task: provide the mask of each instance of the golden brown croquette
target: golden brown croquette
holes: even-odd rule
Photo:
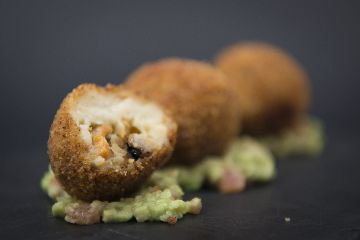
[[[171,155],[175,143],[177,126],[164,112],[158,105],[135,95],[128,90],[114,86],[101,87],[91,84],[82,84],[71,92],[63,101],[53,121],[48,142],[48,152],[54,173],[69,194],[82,200],[109,200],[127,195],[138,188],[153,171],[163,165]]]
[[[221,154],[225,149],[228,144],[239,132],[239,127],[240,115],[235,93],[227,82],[226,77],[221,71],[209,64],[200,61],[171,58],[161,60],[143,65],[129,76],[126,84],[130,89],[155,101],[168,110],[170,114],[178,125],[178,132],[177,143],[174,152],[173,157],[169,162],[181,164],[193,164],[201,160],[208,155],[214,155]]]
[[[310,91],[308,77],[300,65],[290,56],[285,52],[278,48],[265,43],[245,42],[228,47],[219,54],[215,61],[216,65],[225,72],[234,87],[237,91],[242,112],[242,124],[244,132],[256,135],[268,133],[275,133],[287,127],[294,125],[307,110],[309,105]]]

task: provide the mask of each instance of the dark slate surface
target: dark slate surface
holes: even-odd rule
[[[360,183],[358,138],[334,138],[330,136],[329,143],[323,155],[316,159],[295,158],[278,161],[278,175],[277,180],[270,184],[252,187],[240,194],[230,195],[222,195],[210,190],[203,191],[189,196],[199,195],[203,201],[203,212],[197,216],[187,216],[181,220],[174,226],[162,223],[139,223],[133,222],[122,224],[101,224],[89,226],[77,226],[69,224],[60,219],[52,218],[50,210],[51,202],[39,188],[39,180],[46,167],[47,158],[43,151],[32,149],[5,156],[7,167],[1,169],[1,204],[0,239],[127,239],[205,239],[222,239],[226,238],[249,239],[360,239],[360,192],[357,184]],[[286,216],[290,218],[290,222],[285,221]]]

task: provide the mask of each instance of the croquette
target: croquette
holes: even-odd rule
[[[142,66],[129,76],[125,85],[132,90],[153,100],[165,108],[178,125],[178,130],[177,141],[173,156],[169,162],[179,164],[189,165],[200,161],[205,157],[209,155],[219,155],[223,152],[231,140],[237,136],[239,132],[240,112],[236,99],[236,95],[231,86],[227,82],[225,74],[210,64],[199,61],[173,58],[169,58],[146,64]]]
[[[242,111],[242,121],[243,132],[252,135],[275,134],[280,132],[284,129],[297,125],[299,121],[307,111],[310,99],[310,89],[307,75],[303,69],[294,58],[282,50],[274,46],[268,44],[255,42],[244,42],[228,47],[219,54],[215,60],[215,65],[219,67],[228,77],[233,87],[237,91],[238,101]]]
[[[91,84],[82,84],[66,96],[57,112],[51,127],[48,143],[48,152],[52,169],[56,177],[67,192],[74,197],[83,200],[109,200],[125,196],[136,190],[149,176],[153,171],[163,165],[171,155],[175,144],[176,138],[177,125],[163,110],[160,106],[120,87],[111,86],[101,87]]]

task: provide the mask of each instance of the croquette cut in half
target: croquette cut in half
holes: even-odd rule
[[[125,196],[138,188],[153,171],[163,165],[171,155],[176,139],[177,126],[158,105],[135,95],[128,90],[113,86],[101,87],[91,84],[83,84],[72,91],[63,101],[56,115],[51,127],[48,143],[48,151],[52,169],[58,179],[69,194],[81,200],[110,200]]]
[[[142,66],[129,76],[125,85],[136,92],[149,98],[157,102],[169,111],[170,115],[178,125],[178,130],[177,141],[173,156],[169,162],[171,163],[188,165],[197,163],[209,155],[217,155],[222,154],[230,141],[238,135],[240,118],[238,105],[236,99],[235,93],[227,82],[226,77],[222,72],[210,64],[199,61],[173,58],[169,58],[146,64]]]
[[[229,47],[222,51],[216,58],[215,63],[228,77],[232,85],[237,92],[239,104],[242,111],[242,124],[244,133],[255,135],[274,134],[279,132],[285,129],[296,125],[308,109],[310,94],[310,90],[308,78],[305,72],[295,59],[282,50],[269,44],[254,42],[244,42]]]

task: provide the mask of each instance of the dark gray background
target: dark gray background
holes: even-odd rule
[[[313,86],[313,102],[312,111],[322,118],[331,130],[352,132],[354,128],[358,129],[360,114],[357,106],[360,83],[359,57],[360,51],[360,1],[225,1],[166,1],[0,1],[0,48],[1,116],[2,146],[11,149],[21,143],[33,146],[44,146],[47,139],[48,130],[54,114],[64,96],[73,88],[82,82],[92,82],[100,84],[121,82],[128,74],[142,63],[163,57],[176,56],[200,59],[211,59],[219,49],[231,43],[241,40],[264,40],[278,45],[289,51],[302,63],[309,73]]]
[[[359,68],[360,42],[360,1],[169,1],[0,1],[0,127],[1,132],[0,141],[2,167],[0,171],[1,209],[0,235],[5,234],[3,239],[20,238],[64,238],[96,236],[112,239],[123,237],[139,238],[148,237],[167,238],[184,237],[186,232],[200,238],[216,238],[241,236],[264,239],[271,238],[328,239],[332,236],[337,239],[359,239],[359,192],[356,183],[360,182],[358,171],[359,166],[358,139],[360,117],[359,102],[360,72]],[[46,145],[48,130],[55,112],[64,96],[73,88],[82,82],[92,82],[100,84],[121,82],[133,70],[142,63],[163,57],[176,56],[207,60],[212,58],[220,48],[240,40],[261,40],[276,44],[292,53],[304,66],[311,77],[313,88],[313,103],[311,111],[326,122],[328,137],[328,147],[321,158],[312,162],[302,159],[279,163],[279,178],[272,185],[250,190],[246,193],[228,197],[209,192],[201,193],[205,204],[204,213],[198,217],[189,217],[182,221],[174,228],[159,224],[100,225],[83,228],[74,227],[51,217],[49,211],[50,203],[38,188],[39,178],[47,166]],[[283,225],[283,218],[286,214],[293,216],[292,225]]]

